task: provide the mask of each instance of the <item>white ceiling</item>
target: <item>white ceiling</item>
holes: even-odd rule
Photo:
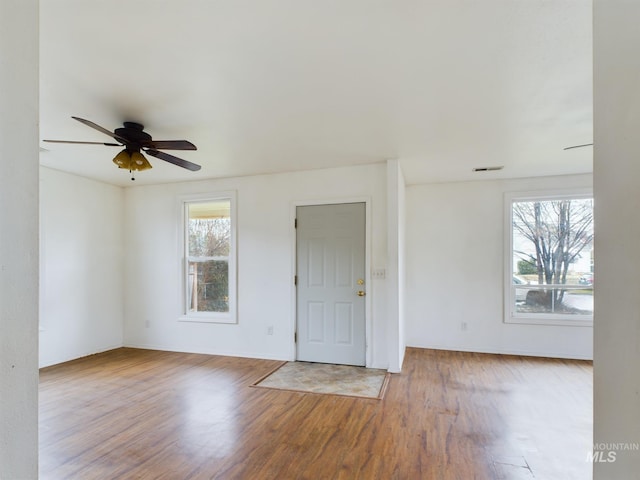
[[[191,172],[150,157],[154,169],[136,174],[136,185],[363,164],[399,158],[409,183],[592,172],[592,148],[564,151],[562,147],[592,142],[592,47],[591,0],[41,0],[41,114],[40,139],[110,141],[108,137],[71,119],[71,115],[87,118],[112,131],[126,120],[142,123],[155,140],[186,139],[198,145],[198,152],[168,152],[202,165],[200,172]],[[119,150],[113,146],[42,144],[41,164],[119,185],[131,185],[128,172],[117,169],[111,160]],[[505,165],[498,173],[472,173],[472,167]]]

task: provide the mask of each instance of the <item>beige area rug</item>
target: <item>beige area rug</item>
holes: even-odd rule
[[[382,399],[388,382],[388,374],[385,370],[373,369],[351,366],[304,362],[285,362],[275,370],[265,377],[257,382],[253,386],[301,392],[350,396],[378,399]]]

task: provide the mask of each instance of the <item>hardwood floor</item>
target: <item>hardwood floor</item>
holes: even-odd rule
[[[392,374],[384,400],[377,400],[291,392],[249,387],[279,363],[273,361],[141,350],[123,348],[41,370],[40,397],[40,470],[42,479],[252,479],[418,479],[437,480],[506,479],[583,480],[591,478],[591,463],[586,460],[592,445],[592,363],[588,362],[413,349],[407,350],[402,374]]]

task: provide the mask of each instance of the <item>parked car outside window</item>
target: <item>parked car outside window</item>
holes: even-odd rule
[[[515,298],[516,302],[525,302],[526,300],[528,290],[523,288],[522,289],[516,288],[515,291]],[[513,275],[513,285],[527,285],[531,283],[520,277]]]
[[[594,277],[593,273],[589,273],[589,274],[582,275],[579,279],[579,283],[583,285],[593,285],[594,281]]]

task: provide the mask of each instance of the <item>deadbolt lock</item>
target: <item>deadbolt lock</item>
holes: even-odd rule
[[[364,285],[364,279],[358,279],[357,282],[358,285]]]

